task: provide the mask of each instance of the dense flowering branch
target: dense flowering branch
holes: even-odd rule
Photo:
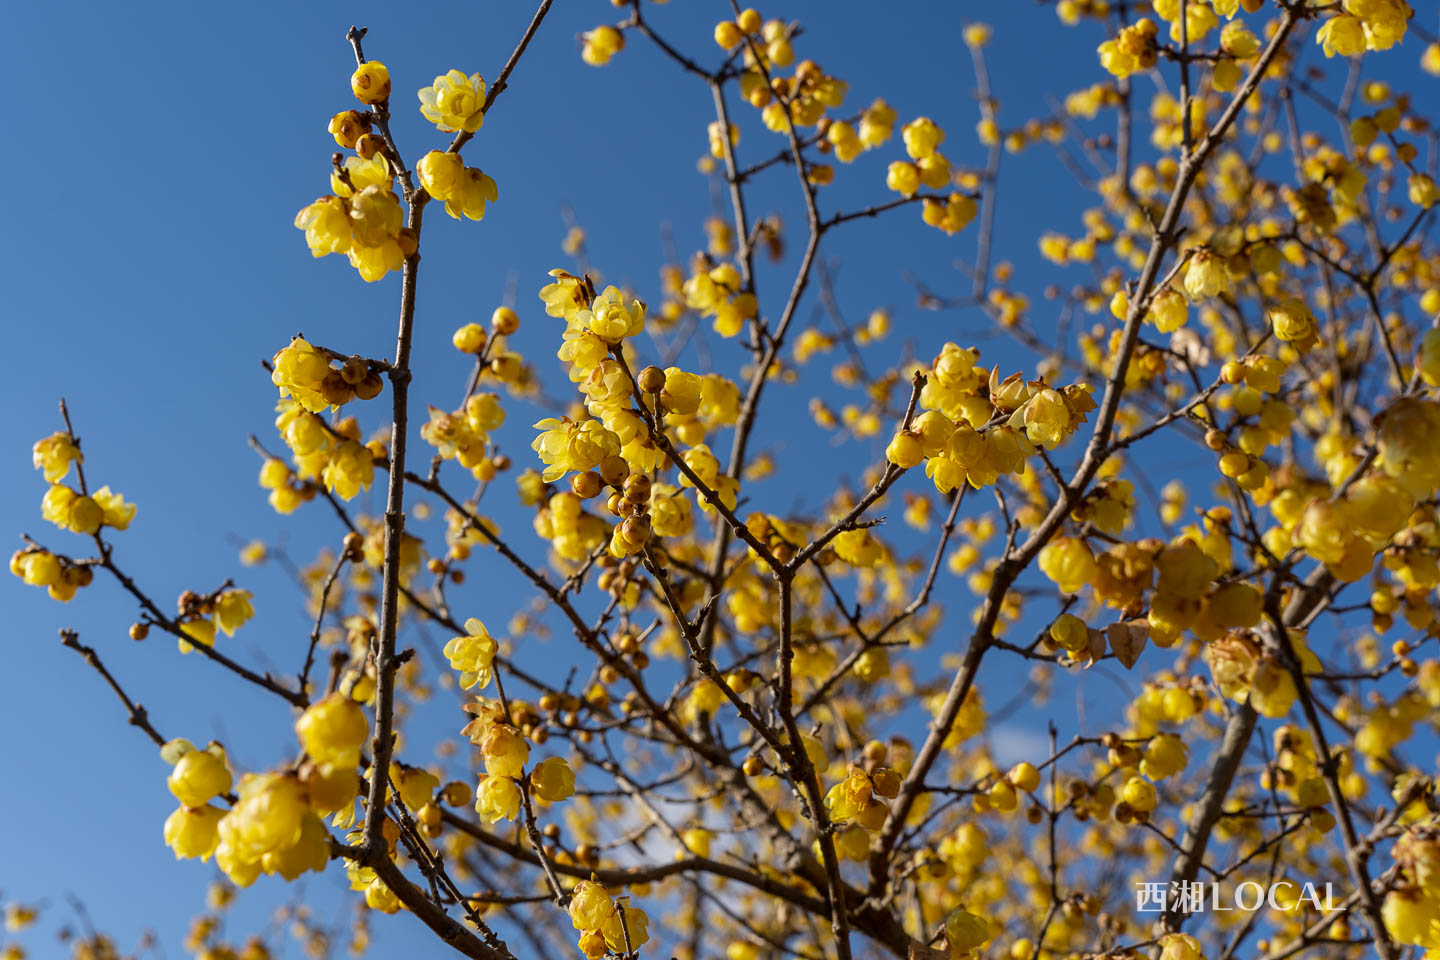
[[[1440,197],[1420,150],[1437,142],[1412,98],[1362,71],[1416,27],[1403,0],[1325,4],[1223,0],[1053,4],[1060,20],[1103,31],[1085,85],[1031,120],[1013,122],[986,61],[991,29],[972,23],[960,33],[975,75],[977,148],[924,115],[903,124],[885,100],[847,109],[848,83],[796,50],[814,34],[733,2],[703,55],[643,1],[581,35],[581,58],[602,68],[638,36],[691,85],[710,140],[702,162],[718,206],[689,262],[668,251],[656,299],[601,281],[605,259],[567,207],[565,252],[578,263],[538,289],[545,321],[512,301],[451,335],[468,368],[463,387],[414,381],[430,312],[417,310],[425,211],[478,222],[499,196],[495,181],[461,157],[553,10],[542,0],[494,81],[455,68],[417,91],[419,113],[445,140],[417,158],[402,152],[392,78],[352,26],[354,108],[333,115],[332,189],[296,217],[312,255],[343,254],[365,282],[400,274],[395,355],[379,360],[296,336],[265,365],[280,396],[277,445],[251,438],[270,503],[283,516],[320,498],[339,526],[312,563],[290,568],[309,605],[291,637],[295,684],[241,664],[223,644],[252,617],[254,596],[235,581],[182,592],[172,615],[118,562],[114,545],[136,513],[86,462],[67,410],[33,455],[48,484],[41,515],[95,552],[81,557],[26,537],[11,570],[66,603],[104,570],[140,608],[133,639],[159,630],[294,710],[299,755],[237,777],[224,746],[163,738],[93,648],[61,635],[104,679],[171,769],[166,844],[181,858],[211,859],[235,885],[341,867],[369,913],[410,912],[462,956],[513,959],[512,942],[627,960],[642,954],[829,957],[1139,956],[1179,960],[1440,948],[1440,824],[1432,781],[1411,757],[1440,698],[1436,430],[1440,430],[1440,276],[1430,211]],[[967,347],[891,308],[859,316],[836,286],[835,232],[900,228],[909,219],[971,243],[953,296],[914,276],[920,309],[979,317]],[[1075,238],[1051,229],[1037,237],[1045,268],[1015,265],[996,211],[1007,156],[1048,145],[1094,203]],[[1209,926],[1174,901],[1145,912],[1127,885],[1142,875],[1175,887],[1269,885],[1270,909]],[[807,417],[845,450],[854,478],[831,478],[800,432],[794,391],[815,388]],[[1333,879],[1342,860],[1347,878],[1332,906],[1272,899],[1281,882]],[[833,202],[831,184],[880,157],[873,195]],[[1072,692],[1083,709],[1057,714],[1034,745],[1003,740]],[[414,716],[460,707],[428,761]],[[543,552],[495,504],[513,489]],[[1088,717],[1082,677],[1123,690]],[[1323,61],[1347,58],[1340,94],[1329,96]],[[786,221],[758,185],[790,182]],[[379,516],[351,504],[385,477]],[[246,565],[290,556],[258,542],[241,553]],[[415,411],[420,396],[461,395],[458,407]],[[553,364],[526,355],[541,334],[558,346]],[[388,412],[367,409],[389,386]]]

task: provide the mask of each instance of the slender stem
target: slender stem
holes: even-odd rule
[[[383,825],[386,790],[386,777],[393,748],[394,683],[397,668],[396,647],[401,551],[404,534],[404,478],[408,433],[408,390],[411,379],[410,358],[415,313],[416,285],[420,255],[418,250],[407,259],[403,268],[400,312],[395,358],[389,373],[392,389],[392,417],[389,455],[390,469],[384,520],[384,557],[382,571],[380,623],[376,657],[376,714],[372,744],[373,768],[378,774],[372,776],[362,843],[368,851],[384,851]],[[423,212],[423,201],[411,204],[409,225],[419,236]]]
[[[105,666],[94,649],[80,642],[76,631],[67,629],[60,632],[63,645],[81,655],[84,660],[100,674],[126,708],[129,723],[144,732],[157,746],[164,747],[167,741],[156,729],[151,722],[145,708],[131,699],[116,679]]]

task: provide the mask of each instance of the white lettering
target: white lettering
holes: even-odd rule
[[[1236,887],[1234,895],[1234,903],[1240,910],[1253,911],[1259,908],[1265,902],[1265,890],[1257,881],[1244,881]],[[1254,888],[1255,899],[1253,903],[1248,905],[1243,901],[1242,892],[1248,887]]]
[[[1282,881],[1271,886],[1266,897],[1266,901],[1272,910],[1281,911],[1285,909],[1276,899],[1276,894],[1282,887],[1287,888],[1293,888],[1294,884],[1289,881]]]
[[[1211,883],[1212,899],[1211,911],[1222,912],[1231,912],[1233,908],[1228,906],[1222,907],[1220,904],[1220,885],[1217,883]]]

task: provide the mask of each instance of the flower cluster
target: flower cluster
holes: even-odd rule
[[[372,486],[377,460],[384,461],[385,447],[377,441],[368,444],[360,443],[359,424],[355,418],[348,417],[332,425],[292,400],[282,399],[277,406],[276,426],[293,457],[295,470],[278,458],[266,457],[259,475],[260,486],[270,491],[269,500],[278,513],[288,513],[313,496],[318,484],[348,501]]]
[[[882,798],[894,798],[900,788],[901,776],[894,771],[880,766],[871,772],[853,766],[846,777],[831,787],[825,799],[831,820],[837,823],[844,823],[853,819],[866,830],[874,832],[881,828],[889,814],[889,807]]]
[[[1155,38],[1157,31],[1156,23],[1148,18],[1142,18],[1134,23],[1124,27],[1116,38],[1103,42],[1098,49],[1101,64],[1111,73],[1120,78],[1126,77],[1136,72],[1150,69],[1155,65],[1157,54]]]
[[[332,408],[337,409],[354,399],[368,400],[377,396],[383,388],[383,381],[371,362],[358,357],[340,358],[325,350],[314,346],[300,336],[295,336],[290,343],[275,354],[271,363],[271,380],[279,389],[281,398],[289,397],[304,410],[310,413],[320,413]]]
[[[334,853],[370,910],[393,914],[408,905],[446,936],[500,942],[507,907],[551,883],[587,957],[632,956],[650,939],[647,914],[630,901],[656,892],[679,931],[724,896],[704,944],[734,960],[837,954],[840,903],[858,954],[1057,957],[1145,942],[1164,960],[1202,960],[1210,948],[1278,955],[1371,939],[1440,950],[1440,852],[1432,782],[1414,762],[1440,708],[1440,446],[1440,269],[1429,214],[1440,198],[1423,152],[1431,125],[1412,96],[1366,71],[1341,76],[1324,61],[1399,45],[1412,12],[1403,0],[1264,5],[1261,0],[1057,1],[1061,22],[1090,25],[1081,75],[1058,109],[1024,120],[984,60],[994,32],[974,22],[949,39],[975,62],[979,123],[967,134],[943,102],[905,123],[883,99],[847,109],[848,83],[797,49],[821,31],[738,7],[694,56],[642,8],[581,35],[581,58],[600,67],[637,42],[707,78],[714,111],[689,126],[719,204],[673,234],[655,296],[604,279],[604,240],[565,212],[564,256],[538,294],[551,326],[521,328],[522,305],[453,321],[453,398],[371,425],[345,404],[411,383],[445,336],[412,312],[420,210],[433,198],[455,219],[485,217],[497,184],[461,155],[503,85],[452,69],[418,93],[422,118],[452,139],[406,164],[391,134],[389,70],[369,60],[350,79],[360,107],[334,114],[331,191],[297,217],[314,256],[343,252],[367,281],[407,265],[399,355],[392,364],[328,350],[297,336],[272,359],[279,456],[264,452],[258,482],[282,515],[318,495],[335,509],[341,541],[295,565],[280,543],[250,542],[241,562],[285,564],[302,590],[309,641],[299,675],[257,670],[212,647],[255,617],[255,597],[229,582],[209,595],[186,590],[169,616],[120,567],[104,528],[125,529],[135,507],[86,483],[80,446],[68,428],[36,443],[32,460],[49,485],[41,515],[95,541],[80,560],[27,540],[11,571],[64,602],[100,568],[143,606],[133,639],[163,628],[200,669],[227,669],[294,707],[299,756],[241,777],[219,745],[166,744],[175,809],[163,832],[176,857],[213,860],[233,885],[321,870]],[[1182,873],[1194,838],[1216,877],[1307,876],[1392,855],[1375,899],[1355,895],[1323,918],[1287,902],[1250,925],[1154,934],[1104,878]],[[918,205],[922,223],[953,235],[980,217],[977,256],[961,255],[962,287],[915,278],[918,310],[867,303],[833,274],[831,230]],[[1053,146],[1094,197],[1020,240],[992,215],[1008,156]],[[1076,735],[1003,742],[1016,706],[1071,700],[1092,712]],[[412,763],[437,692],[465,697],[466,726],[436,744],[434,771]],[[536,589],[533,601],[458,622],[470,590],[494,596],[496,562]],[[827,184],[898,135],[901,144],[861,201]],[[920,318],[961,310],[1017,352],[964,345]],[[787,167],[804,216],[756,197],[755,182]],[[391,485],[382,517],[350,505],[380,473]],[[556,352],[558,381],[530,362],[531,337]],[[839,455],[804,437],[804,403]],[[533,434],[506,419],[514,402],[535,407]],[[437,625],[448,632],[438,661],[422,644]],[[1189,802],[1224,780],[1218,803]],[[514,493],[523,521],[494,500]],[[782,467],[803,483],[776,489]],[[1421,65],[1440,73],[1440,46]]]
[[[919,400],[923,411],[893,436],[885,454],[891,463],[903,470],[924,463],[926,472],[940,492],[947,493],[964,484],[979,488],[994,483],[1000,475],[1024,472],[1026,458],[1035,455],[1038,448],[1053,449],[1079,428],[1095,405],[1086,386],[1076,385],[1057,390],[1040,381],[1026,381],[1018,374],[999,381],[997,371],[977,367],[978,351],[947,343],[932,363]]]
[[[378,153],[368,159],[352,157],[332,175],[332,192],[300,210],[295,219],[295,226],[304,231],[311,255],[318,258],[331,254],[344,254],[365,281],[373,282],[400,268],[406,258],[415,252],[417,240],[414,231],[405,225],[400,200],[394,190],[394,174],[386,154]]]
[[[448,413],[433,407],[429,407],[429,419],[421,428],[421,436],[434,447],[441,459],[454,460],[474,473],[479,480],[485,480],[487,474],[494,475],[487,455],[490,434],[504,424],[505,412],[498,396],[492,393],[476,393],[468,397],[461,409]]]
[[[597,960],[608,953],[628,956],[649,941],[648,917],[644,910],[631,905],[629,897],[612,898],[605,888],[596,882],[583,880],[574,887],[568,909],[572,924],[581,934],[578,945],[589,960]]]
[[[466,166],[457,153],[436,150],[428,153],[417,162],[417,171],[421,184],[432,197],[443,202],[448,215],[455,219],[482,220],[489,202],[498,200],[498,189],[495,181],[478,168]]]
[[[353,93],[363,103],[375,107],[375,112],[345,111],[332,117],[329,129],[340,147],[357,151],[341,163],[337,154],[331,181],[332,193],[321,197],[298,213],[294,225],[304,231],[313,257],[344,253],[366,282],[379,280],[415,254],[419,240],[414,229],[406,225],[402,199],[396,192],[396,167],[402,162],[387,139],[389,130],[382,125],[383,137],[370,131],[386,118],[391,85],[388,70],[375,60],[359,65],[351,79]],[[497,200],[497,184],[477,168],[467,167],[456,150],[459,140],[448,151],[429,151],[415,165],[420,184],[429,195],[442,202],[452,218],[483,219],[487,203]],[[481,76],[452,70],[418,91],[421,114],[441,131],[469,136],[481,128],[484,117],[486,84]],[[411,202],[408,186],[404,201]]]
[[[90,493],[82,472],[84,460],[77,440],[67,429],[39,440],[33,445],[32,458],[35,469],[40,470],[49,486],[41,501],[41,516],[60,529],[88,536],[99,536],[103,527],[121,531],[127,529],[138,509],[106,485]],[[11,556],[10,571],[26,584],[45,588],[53,599],[63,602],[73,599],[78,589],[92,583],[93,573],[90,563],[52,552],[31,541]],[[79,477],[80,491],[62,482],[74,467]]]
[[[1368,50],[1386,50],[1403,40],[1413,11],[1406,0],[1344,0],[1340,10],[1322,24],[1316,35],[1316,42],[1322,45],[1327,59],[1337,54],[1347,57],[1359,56]]]

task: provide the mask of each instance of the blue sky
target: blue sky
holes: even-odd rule
[[[182,588],[210,589],[238,571],[233,540],[284,536],[301,561],[337,539],[333,520],[317,508],[284,522],[266,506],[247,432],[278,448],[271,423],[275,391],[259,364],[299,331],[326,345],[378,357],[392,353],[399,276],[366,286],[340,258],[312,261],[291,222],[297,209],[328,190],[330,114],[350,107],[348,25],[368,25],[367,54],[388,64],[395,84],[395,134],[410,161],[445,142],[417,113],[412,91],[451,67],[494,77],[533,12],[529,2],[479,3],[9,4],[0,53],[9,142],[25,177],[4,193],[0,261],[11,364],[0,390],[0,530],[84,551],[38,518],[44,483],[30,467],[30,444],[57,428],[56,399],[68,398],[93,484],[107,483],[140,505],[133,529],[115,536],[119,559],[165,606]],[[551,385],[565,382],[552,358],[558,331],[533,296],[551,266],[574,266],[559,250],[566,204],[588,232],[590,257],[605,276],[657,301],[663,224],[669,224],[682,257],[704,245],[701,223],[717,202],[694,163],[705,151],[710,94],[637,37],[602,71],[580,62],[578,33],[616,15],[602,0],[560,0],[466,157],[497,180],[500,198],[482,224],[452,222],[433,207],[426,226],[416,339],[414,406],[453,404],[468,367],[448,342],[457,324],[487,318],[513,281],[524,329],[516,340]],[[8,575],[0,580],[10,653],[0,684],[10,789],[0,792],[0,892],[55,903],[72,891],[125,947],[149,926],[177,956],[185,918],[200,909],[211,868],[172,861],[159,832],[173,802],[163,784],[166,768],[93,674],[55,639],[58,626],[74,626],[144,703],[165,735],[225,739],[239,767],[255,770],[294,750],[287,712],[157,637],[137,646],[123,635],[135,608],[111,583],[97,583],[64,609]],[[1100,79],[1091,28],[1068,30],[1038,3],[795,1],[772,11],[805,24],[798,51],[850,82],[849,110],[884,95],[904,120],[927,113],[951,133],[944,150],[957,166],[982,166],[969,62],[957,33],[976,14],[997,27],[990,67],[1006,124],[1048,111],[1047,99]],[[921,224],[913,208],[841,230],[824,244],[850,322],[883,305],[895,309],[896,333],[873,355],[884,358],[908,342],[920,357],[988,327],[984,314],[917,311],[908,273],[947,293],[969,289],[952,261],[973,256],[973,231],[951,240]],[[1045,225],[1075,233],[1086,201],[1050,151],[1040,146],[1004,161],[995,255],[1032,271],[1025,288],[1043,318],[1042,286],[1082,279],[1036,262],[1035,239]],[[783,471],[755,494],[779,510],[874,462],[881,445],[834,448],[811,425],[805,386],[773,391],[758,447],[775,452]],[[274,569],[244,572],[260,615],[227,646],[247,662],[290,671],[307,626],[299,593]],[[708,63],[718,59],[709,30],[729,6],[717,0],[675,0],[649,17],[667,39]],[[885,200],[884,165],[898,149],[862,158],[820,195],[828,212]],[[503,624],[520,583],[488,558],[470,570],[473,612]],[[752,211],[778,210],[797,231],[803,221],[791,170],[779,166],[755,190]],[[265,880],[245,896],[233,922],[259,927],[287,887]],[[772,154],[781,142],[732,103],[743,119],[742,164]],[[763,309],[776,313],[794,257],[760,273]],[[507,506],[494,513],[534,558],[541,555],[522,512]],[[527,466],[528,424],[515,412],[501,442]],[[1028,360],[1002,339],[983,339],[984,358],[1017,369]],[[413,920],[376,918],[380,947],[412,933]],[[1412,38],[1393,69],[1418,85],[1413,65],[1421,45]],[[969,592],[951,578],[938,596],[968,610]],[[388,402],[359,410],[366,432],[378,425]],[[715,348],[733,375],[738,353],[733,344]],[[335,866],[311,887],[343,883]]]

